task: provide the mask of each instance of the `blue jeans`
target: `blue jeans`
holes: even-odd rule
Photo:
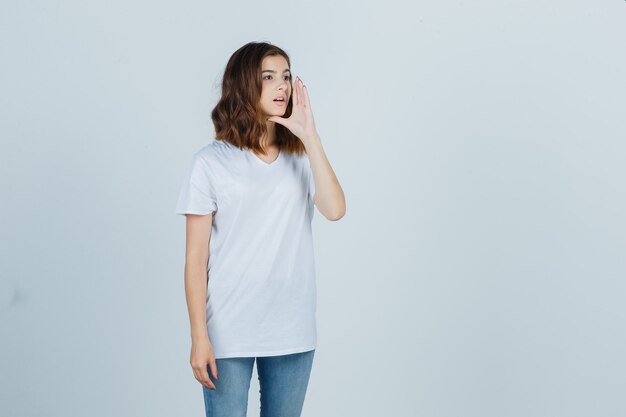
[[[248,404],[248,395],[254,363],[256,359],[260,390],[260,400],[261,406],[260,417],[299,417],[302,410],[312,365],[315,350],[304,352],[277,356],[259,357],[242,357],[215,359],[219,378],[215,380],[208,365],[207,370],[210,378],[217,389],[212,390],[202,386],[204,398],[206,417],[246,417]]]

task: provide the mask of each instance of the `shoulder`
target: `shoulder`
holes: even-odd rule
[[[223,141],[215,140],[196,151],[193,158],[199,158],[207,160],[218,157],[220,154],[225,152],[228,146],[230,145]]]
[[[201,148],[193,155],[194,162],[200,160],[209,165],[214,165],[229,159],[235,155],[239,149],[225,141],[219,140],[215,140]]]

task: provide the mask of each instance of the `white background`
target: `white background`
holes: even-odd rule
[[[318,346],[302,416],[539,417],[625,416],[626,222],[626,124],[626,5],[625,1],[525,0],[338,2],[178,2],[126,1],[23,1],[4,4],[0,16],[0,187],[2,198],[0,269],[0,415],[8,417],[59,416],[201,416],[204,412],[201,387],[189,367],[189,326],[183,288],[184,219],[174,213],[180,184],[192,154],[214,138],[209,114],[217,100],[222,72],[230,55],[248,41],[270,41],[290,53],[293,73],[306,82],[323,146],[347,196],[347,215],[332,223],[316,212],[314,228],[318,281]],[[258,381],[254,372],[250,394],[250,416],[258,415]]]

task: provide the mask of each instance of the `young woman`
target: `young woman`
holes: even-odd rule
[[[238,49],[230,58],[224,72],[221,98],[212,113],[217,139],[195,153],[180,192],[176,212],[186,216],[185,288],[191,327],[192,344],[190,362],[195,377],[203,386],[206,415],[212,417],[246,416],[250,381],[255,360],[259,379],[262,417],[297,417],[301,413],[316,347],[316,286],[311,224],[315,206],[328,220],[339,220],[345,213],[344,193],[325,154],[315,126],[307,89],[298,77],[293,84],[289,58],[285,51],[271,44],[251,42]]]

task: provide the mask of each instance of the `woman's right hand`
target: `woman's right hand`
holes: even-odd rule
[[[197,342],[192,342],[190,361],[195,377],[202,385],[209,389],[215,390],[216,388],[211,380],[207,371],[207,363],[210,367],[211,373],[216,380],[218,377],[217,367],[215,359],[212,345],[208,339]]]

